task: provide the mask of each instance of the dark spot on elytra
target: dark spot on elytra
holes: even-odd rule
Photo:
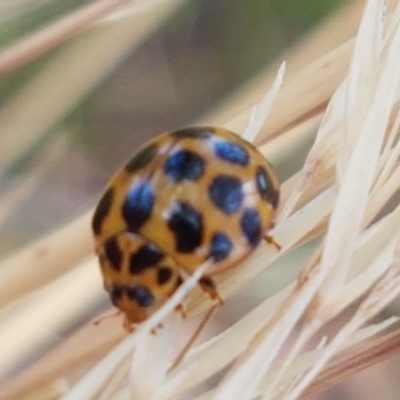
[[[153,190],[149,182],[143,180],[142,182],[135,184],[127,193],[122,212],[128,227],[128,231],[135,232],[150,218],[154,202]]]
[[[172,271],[170,268],[166,267],[160,267],[157,272],[157,280],[158,284],[162,285],[166,283],[171,279],[172,275]]]
[[[272,204],[273,208],[277,208],[279,203],[279,192],[275,188],[269,174],[263,167],[259,166],[256,172],[256,183],[258,191],[262,199],[267,202]]]
[[[131,255],[130,260],[130,264],[129,269],[132,274],[139,274],[147,268],[152,267],[158,263],[163,259],[164,255],[159,248],[152,244],[148,244],[140,247],[135,253]]]
[[[116,285],[112,287],[110,293],[110,297],[112,304],[116,307],[118,307],[118,303],[122,296],[123,290],[121,286]]]
[[[96,207],[92,221],[92,228],[95,234],[100,235],[102,226],[104,220],[108,214],[113,200],[114,195],[113,191],[110,187],[104,194]]]
[[[171,181],[175,182],[179,182],[185,180],[190,180],[194,181],[200,178],[203,174],[205,166],[205,162],[203,158],[197,154],[191,151],[181,150],[171,155],[166,161],[164,165],[164,171],[167,176]]]
[[[121,249],[120,249],[116,239],[115,238],[111,238],[105,242],[104,249],[106,258],[110,263],[113,269],[117,271],[121,271],[122,254]]]
[[[174,235],[175,239],[176,251],[183,253],[189,253],[195,250],[201,244],[203,233],[203,223],[200,213],[188,203],[178,203],[174,204],[168,219],[168,226]]]
[[[255,247],[261,239],[261,222],[260,217],[258,213],[255,209],[251,208],[246,208],[243,213],[240,222],[242,231],[248,242],[251,247]]]
[[[129,299],[136,302],[139,306],[144,308],[148,307],[152,305],[154,301],[154,297],[150,290],[147,288],[143,286],[135,286],[133,287],[128,287],[127,290],[127,295]]]
[[[213,135],[215,129],[211,128],[193,127],[191,128],[186,128],[182,129],[172,132],[172,135],[178,138],[186,138],[202,139],[206,139]]]
[[[209,256],[213,258],[216,261],[220,261],[226,258],[230,253],[232,249],[232,243],[228,236],[226,234],[218,232],[214,234],[211,240],[211,245],[210,254]]]
[[[237,144],[224,140],[219,140],[219,139],[214,142],[214,153],[221,159],[234,164],[242,166],[247,166],[249,162],[249,156],[246,150],[241,146]]]
[[[183,279],[180,275],[177,279],[176,284],[176,288],[177,288],[183,283]]]
[[[138,170],[145,167],[147,165],[148,165],[157,153],[158,148],[157,144],[154,143],[149,145],[143,149],[130,160],[125,167],[125,170],[130,173]]]
[[[243,199],[242,183],[240,179],[232,176],[224,175],[220,175],[213,180],[209,188],[209,193],[212,201],[220,210],[226,214],[230,215],[236,212],[240,207],[242,203]]]

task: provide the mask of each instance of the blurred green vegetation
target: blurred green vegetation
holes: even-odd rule
[[[52,23],[80,6],[91,3],[91,0],[63,0],[61,1],[47,2],[36,4],[32,2],[28,4],[27,9],[20,9],[18,16],[10,20],[0,23],[0,52],[39,30],[48,24]],[[6,98],[13,95],[24,83],[44,66],[53,53],[51,53],[36,60],[8,75],[6,79],[0,80],[0,98]]]
[[[19,8],[18,14],[11,19],[6,18],[6,20],[0,25],[0,51],[12,43],[39,29],[45,25],[50,23],[80,6],[91,3],[91,0],[57,0],[59,1],[33,2],[28,2],[24,8]],[[5,16],[4,13],[0,21],[2,21]]]
[[[175,17],[150,40],[160,38],[161,44],[172,57],[168,57],[178,86],[183,97],[189,97],[191,92],[199,93],[212,76],[216,76],[209,91],[214,96],[213,100],[223,97],[278,57],[284,51],[344,3],[343,0],[324,2],[309,0],[298,1],[294,0],[255,0],[246,2],[227,0],[200,0],[193,2],[188,2]],[[209,108],[209,96],[203,88],[204,96],[208,100],[196,105],[193,113]],[[195,68],[200,64],[204,68]],[[206,56],[207,64],[203,63]]]

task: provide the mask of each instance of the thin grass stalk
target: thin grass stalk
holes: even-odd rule
[[[33,60],[43,55],[67,41],[76,36],[89,27],[111,13],[119,7],[130,2],[130,0],[100,0],[94,3],[75,11],[58,21],[34,34],[31,34],[17,44],[3,51],[0,55],[0,77],[12,72]]]

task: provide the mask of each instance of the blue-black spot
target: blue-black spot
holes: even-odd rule
[[[162,285],[168,282],[171,278],[173,274],[171,269],[167,267],[160,267],[157,272],[157,280],[158,284]]]
[[[157,153],[158,148],[157,144],[154,143],[149,145],[143,149],[130,160],[125,167],[126,171],[131,173],[145,167],[154,157]]]
[[[148,220],[151,215],[154,202],[153,190],[149,182],[143,181],[137,184],[136,184],[128,191],[123,207],[123,216],[128,226],[128,231],[133,232],[137,232],[140,227]]]
[[[120,271],[121,269],[122,253],[115,238],[111,238],[105,243],[104,248],[106,257],[115,271]]]
[[[248,242],[251,247],[255,247],[261,239],[261,222],[260,217],[258,213],[255,209],[251,208],[246,208],[243,213],[240,222],[242,231]]]
[[[119,300],[120,300],[122,296],[123,290],[121,286],[116,285],[114,286],[113,286],[110,292],[110,296],[112,304],[116,307],[118,307]]]
[[[177,276],[179,277],[177,278],[175,287],[178,288],[183,282],[183,278],[181,276]]]
[[[174,235],[175,237],[175,244],[177,252],[186,253],[193,252],[201,243],[203,235],[203,223],[200,213],[188,203],[184,202],[174,204],[168,219],[168,226]]]
[[[278,208],[279,198],[279,192],[275,189],[268,173],[263,167],[259,166],[256,172],[256,183],[258,191],[262,199],[267,202],[272,204],[273,208]]]
[[[220,261],[226,258],[230,253],[232,249],[232,243],[228,236],[226,234],[218,232],[214,234],[211,240],[211,244],[210,257],[211,257],[216,261]]]
[[[132,287],[128,287],[127,290],[127,294],[129,299],[136,302],[139,306],[144,308],[148,307],[152,305],[154,301],[154,297],[149,289],[143,286],[136,286]]]
[[[247,166],[249,162],[249,156],[246,150],[241,146],[237,144],[224,140],[216,140],[214,143],[214,151],[217,156],[221,159],[240,166]]]
[[[203,174],[205,165],[205,162],[203,158],[195,153],[190,151],[181,150],[171,155],[167,160],[164,165],[164,171],[167,176],[171,181],[178,182],[185,180],[190,180],[195,181],[200,178]]]
[[[100,235],[103,222],[109,212],[113,200],[114,194],[113,189],[109,188],[104,194],[98,204],[94,213],[92,221],[92,228],[95,234]]]
[[[178,138],[186,138],[201,139],[206,139],[213,135],[215,129],[211,128],[201,127],[188,127],[190,128],[185,128],[172,132],[172,135]]]
[[[229,215],[233,214],[239,209],[242,203],[243,199],[242,183],[239,178],[227,175],[220,175],[213,180],[209,188],[209,193],[212,201],[220,210]]]
[[[135,253],[131,255],[130,260],[130,272],[133,274],[139,274],[147,268],[152,267],[158,263],[163,259],[164,255],[159,248],[152,244],[148,244],[140,247]]]

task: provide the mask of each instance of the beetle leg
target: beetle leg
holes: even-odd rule
[[[267,243],[273,246],[278,250],[276,251],[280,251],[282,247],[277,241],[275,241],[274,237],[269,235],[265,235],[264,238]]]
[[[210,278],[205,276],[204,276],[199,280],[199,284],[204,292],[206,292],[210,296],[212,300],[216,301],[220,304],[218,305],[223,305],[224,303],[223,299],[221,297],[218,292],[215,282]]]

